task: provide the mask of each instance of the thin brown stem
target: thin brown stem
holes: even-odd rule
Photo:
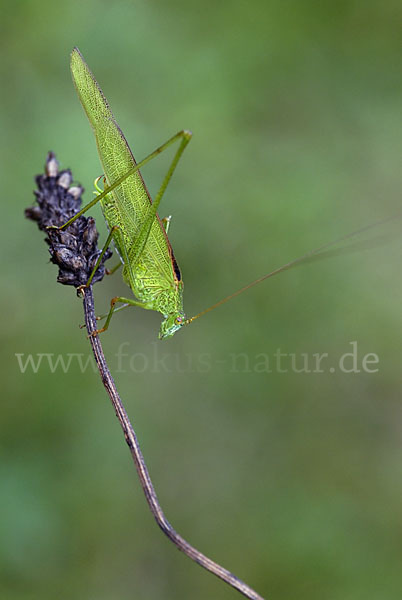
[[[98,335],[91,335],[98,328],[94,308],[92,286],[83,289],[84,298],[83,300],[86,325],[95,359],[103,382],[114,408],[128,445],[149,507],[158,525],[166,536],[183,552],[189,557],[207,570],[212,573],[237,590],[246,597],[252,600],[265,600],[260,595],[229,571],[213,561],[193,547],[177,533],[166,518],[160,505],[141,451],[138,440],[119,395],[114,381],[108,367]]]

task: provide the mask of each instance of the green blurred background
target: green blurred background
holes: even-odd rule
[[[185,308],[191,316],[245,283],[320,244],[400,211],[402,137],[401,6],[399,1],[202,1],[2,1],[1,45],[2,71],[2,295],[1,357],[2,373],[0,511],[0,597],[8,599],[231,599],[238,594],[185,558],[164,538],[148,512],[127,448],[98,376],[89,368],[83,374],[75,358],[68,370],[51,372],[46,356],[37,371],[21,371],[15,354],[30,355],[89,355],[89,345],[81,329],[82,307],[73,290],[56,284],[56,268],[49,264],[42,233],[22,216],[24,208],[32,203],[33,176],[41,171],[50,148],[85,187],[88,201],[100,168],[92,133],[73,89],[69,71],[69,52],[77,44],[104,90],[138,160],[180,129],[189,127],[195,135],[171,183],[160,215],[173,214],[170,236],[185,282]],[[165,342],[156,340],[160,319],[156,313],[134,310],[116,316],[111,330],[102,339],[117,384],[138,434],[161,501],[170,521],[190,542],[241,577],[264,596],[274,599],[400,600],[402,551],[401,264],[400,220],[367,234],[373,248],[305,265],[258,286]],[[301,369],[303,354],[329,353],[321,373],[293,373],[285,359],[280,373],[274,363],[277,351],[295,355]],[[112,295],[128,292],[117,275],[96,286],[97,312],[103,313]],[[154,194],[171,157],[162,156],[142,172]],[[356,341],[360,372],[342,372],[337,366],[339,357],[350,350]],[[375,373],[360,368],[367,353],[379,355]],[[261,371],[264,358],[270,357],[272,373]]]

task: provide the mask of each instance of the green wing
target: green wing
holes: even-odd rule
[[[71,54],[71,69],[74,83],[78,94],[95,134],[99,155],[107,182],[110,185],[136,165],[134,157],[122,132],[116,122],[106,99],[78,49],[76,47]],[[151,200],[140,173],[136,172],[111,192],[112,202],[102,202],[104,214],[110,228],[117,224],[123,236],[127,250],[139,232],[150,205]],[[141,259],[142,283],[145,287],[167,289],[174,285],[173,254],[162,224],[158,217],[154,222]],[[122,255],[121,248],[118,249]]]

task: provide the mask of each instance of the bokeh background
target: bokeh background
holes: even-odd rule
[[[101,382],[89,365],[84,373],[74,357],[68,369],[50,369],[49,359],[79,354],[85,362],[90,348],[80,325],[83,309],[73,290],[56,284],[56,268],[49,264],[42,233],[23,217],[23,209],[32,203],[33,177],[42,170],[47,150],[55,151],[63,167],[70,167],[90,198],[100,167],[91,131],[73,89],[69,71],[69,52],[77,44],[97,77],[136,156],[142,158],[178,130],[189,127],[195,134],[168,190],[160,215],[173,214],[170,236],[185,282],[185,308],[191,316],[240,286],[304,252],[348,232],[400,213],[402,140],[401,5],[397,0],[319,2],[270,0],[186,1],[2,1],[1,37],[2,167],[1,236],[2,252],[1,334],[0,595],[8,600],[42,599],[231,599],[238,594],[185,558],[165,539],[150,517],[126,446]],[[366,234],[367,248],[302,266],[262,284],[162,343],[157,340],[160,318],[156,313],[134,310],[117,315],[102,343],[137,433],[167,517],[188,540],[252,585],[262,595],[273,599],[390,600],[401,598],[402,526],[401,285],[401,220],[396,218]],[[274,360],[277,352],[296,355],[298,369],[316,353],[329,353],[321,372],[293,372],[286,357],[279,372]],[[118,274],[96,286],[97,311],[103,313],[113,295],[127,292]],[[142,172],[154,194],[171,157],[162,156]],[[351,350],[354,341],[358,360],[356,372],[341,372],[338,358]],[[372,352],[379,357],[375,373],[362,369],[362,358]],[[36,373],[30,364],[21,370],[31,354],[36,365],[41,353],[45,355]],[[93,210],[101,230],[105,232],[99,209]],[[272,373],[263,369],[269,359]]]

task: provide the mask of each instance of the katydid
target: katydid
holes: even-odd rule
[[[180,328],[260,282],[305,260],[320,253],[325,249],[360,232],[355,232],[307,253],[249,284],[193,317],[186,318],[183,308],[183,284],[180,271],[167,236],[169,218],[161,220],[157,213],[163,195],[180,158],[192,135],[190,131],[182,130],[137,164],[128,144],[111,111],[106,99],[78,49],[74,48],[71,57],[71,70],[77,93],[93,129],[104,174],[105,187],[103,192],[96,183],[96,197],[71,219],[62,226],[63,229],[99,201],[109,230],[109,235],[104,248],[87,283],[88,287],[104,253],[112,240],[119,255],[123,269],[123,278],[136,298],[114,297],[104,325],[97,333],[107,330],[117,304],[136,306],[160,312],[164,318],[160,326],[159,338],[169,338]],[[139,169],[177,141],[179,146],[153,202],[142,178]]]

